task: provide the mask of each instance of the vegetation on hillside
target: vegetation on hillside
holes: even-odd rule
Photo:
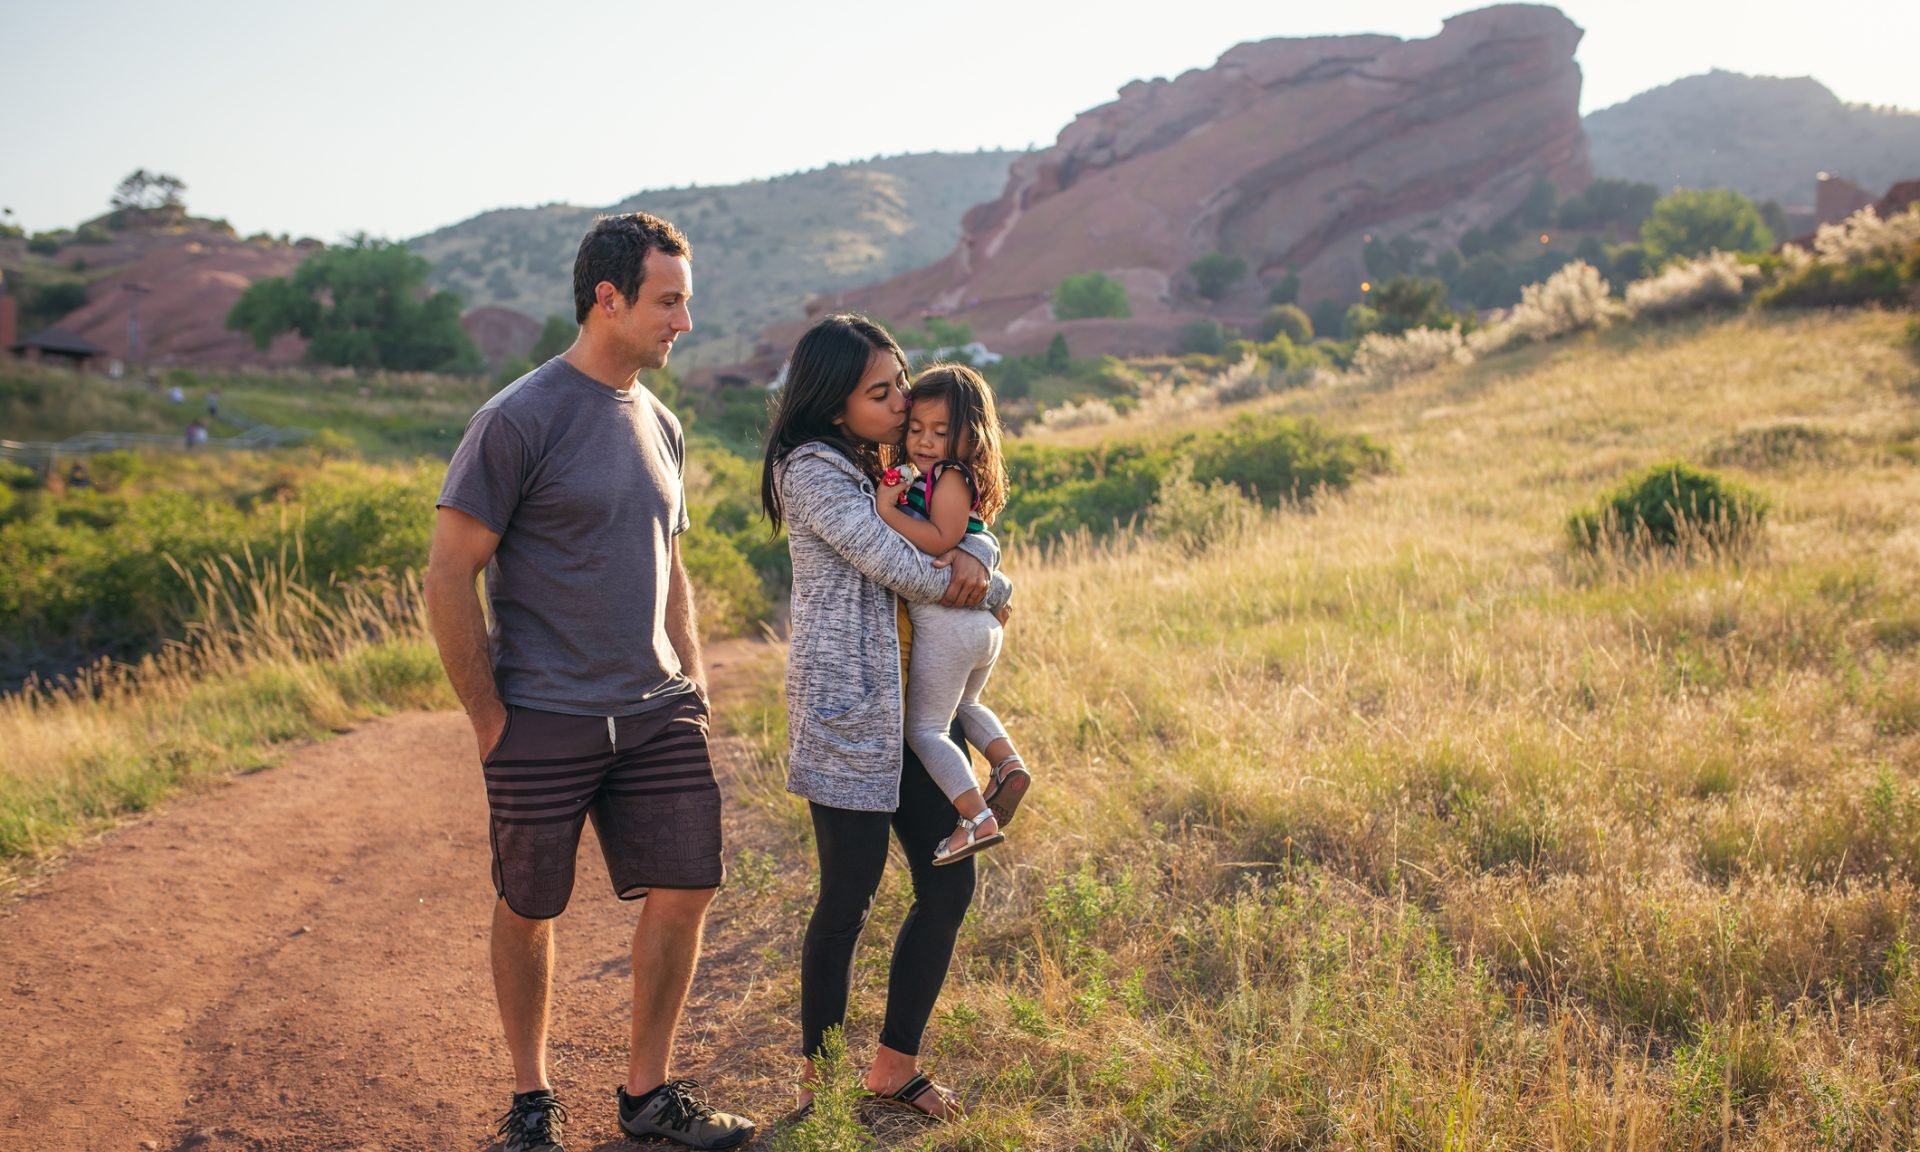
[[[317,251],[302,262],[291,276],[263,279],[249,286],[230,310],[225,326],[247,334],[263,351],[275,337],[293,331],[309,342],[304,356],[309,364],[349,367],[364,371],[418,371],[457,375],[476,375],[484,365],[479,351],[460,324],[461,298],[447,291],[427,292],[428,263],[401,245],[362,235],[352,236],[346,244]]]
[[[980,894],[924,1058],[981,1107],[966,1124],[917,1136],[927,1148],[1873,1148],[1910,1146],[1920,1128],[1920,1050],[1913,1042],[1920,904],[1920,615],[1909,510],[1920,497],[1920,432],[1901,317],[1858,313],[1754,316],[1612,332],[1412,381],[1398,391],[1294,390],[1262,405],[1392,443],[1403,471],[1296,510],[1256,511],[1205,547],[1140,532],[1013,555],[1023,605],[990,692],[1039,780],[1006,845],[984,856]],[[1564,516],[1637,469],[1673,457],[1711,458],[1778,501],[1756,548],[1595,561],[1567,548]],[[762,766],[736,793],[791,837],[792,848],[757,869],[763,901],[806,901],[805,810],[781,790],[785,736],[777,691],[738,727],[761,741]],[[1825,446],[1818,454],[1766,452],[1762,431],[1794,425]],[[853,1020],[877,1021],[885,980],[877,969],[858,981]],[[896,923],[910,897],[897,877],[881,892],[874,923]],[[769,973],[773,1013],[794,1006],[792,958]]]
[[[490,212],[407,242],[432,263],[432,284],[458,293],[470,307],[495,305],[536,317],[572,312],[571,267],[580,240],[596,213],[644,210],[672,221],[687,234],[693,246],[697,296],[695,329],[681,340],[674,359],[683,367],[737,363],[750,357],[757,333],[773,324],[801,318],[808,298],[881,280],[946,257],[959,238],[961,217],[968,209],[1001,193],[1014,152],[981,152],[885,157],[735,185],[650,190],[603,208],[561,205]]]

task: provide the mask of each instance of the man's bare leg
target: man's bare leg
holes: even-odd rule
[[[655,889],[646,898],[632,942],[633,1003],[631,1048],[626,1090],[631,1097],[641,1096],[667,1081],[673,1040],[699,956],[705,913],[715,893],[714,889],[685,890]]]
[[[553,965],[553,937],[551,920],[528,920],[511,911],[503,900],[497,900],[492,923],[491,944],[492,970],[499,1009],[514,1068],[516,1094],[550,1087],[547,1077],[546,1060],[550,984]]]

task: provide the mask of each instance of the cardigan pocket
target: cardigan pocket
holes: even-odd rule
[[[871,690],[848,707],[824,714],[809,708],[803,732],[803,741],[814,745],[822,751],[840,756],[870,757],[885,754],[897,741],[900,724],[891,707],[891,694],[882,686]]]

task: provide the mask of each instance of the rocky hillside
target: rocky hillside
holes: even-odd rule
[[[854,306],[900,322],[934,311],[966,321],[997,351],[1035,351],[1063,330],[1075,352],[1165,352],[1179,326],[1203,315],[1252,328],[1265,305],[1269,285],[1296,270],[1303,300],[1357,299],[1364,276],[1362,248],[1369,234],[1410,235],[1440,251],[1472,228],[1486,228],[1512,214],[1542,177],[1569,194],[1592,178],[1577,108],[1582,75],[1572,57],[1583,32],[1555,8],[1503,4],[1455,17],[1432,39],[1411,41],[1382,36],[1277,39],[1235,46],[1210,69],[1123,88],[1117,100],[1080,115],[1049,149],[1020,157],[998,199],[968,212],[960,244],[944,260],[878,285],[815,302],[815,307]],[[1098,270],[1125,282],[1133,316],[1127,320],[1054,321],[1048,296],[1064,277]],[[1199,300],[1184,270],[1197,258],[1217,251],[1244,258],[1251,272],[1215,305]],[[764,343],[776,349],[791,333],[774,330]]]
[[[679,365],[741,360],[761,327],[798,316],[811,296],[878,280],[939,258],[954,246],[965,210],[1000,193],[1017,152],[902,155],[738,185],[643,192],[607,208],[560,205],[489,212],[409,242],[433,264],[435,286],[454,289],[470,307],[508,308],[539,320],[550,314],[572,315],[571,266],[580,237],[596,213],[644,210],[674,221],[695,245],[696,329],[674,358]]]
[[[1847,106],[1814,78],[1759,77],[1716,71],[1656,88],[1584,118],[1596,175],[1654,183],[1662,187],[1730,187],[1758,200],[1773,199],[1785,205],[1812,204],[1818,171],[1850,178],[1876,194],[1897,181],[1920,176],[1920,113]]]
[[[245,335],[225,329],[226,316],[245,289],[256,280],[287,275],[320,243],[308,240],[293,244],[263,236],[241,240],[222,222],[188,218],[159,227],[107,228],[103,219],[83,225],[53,252],[35,252],[21,239],[0,240],[0,264],[12,291],[23,297],[29,310],[21,335],[42,324],[56,324],[105,349],[109,357],[129,360],[130,315],[137,306],[138,359],[155,366],[285,366],[299,362],[305,343],[295,336],[284,336],[262,352]],[[58,288],[72,290],[71,306],[33,317],[35,294]]]

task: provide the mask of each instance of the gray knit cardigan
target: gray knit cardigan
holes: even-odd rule
[[[875,508],[873,484],[851,461],[824,443],[813,442],[795,448],[775,467],[775,479],[787,525],[792,571],[790,640],[786,682],[790,747],[787,790],[824,806],[863,811],[892,811],[897,808],[903,756],[903,699],[895,595],[916,603],[939,600],[951,576],[885,523]],[[1001,551],[990,533],[969,533],[960,546],[994,572],[983,609],[997,609],[1011,597],[1012,583],[997,571]]]

